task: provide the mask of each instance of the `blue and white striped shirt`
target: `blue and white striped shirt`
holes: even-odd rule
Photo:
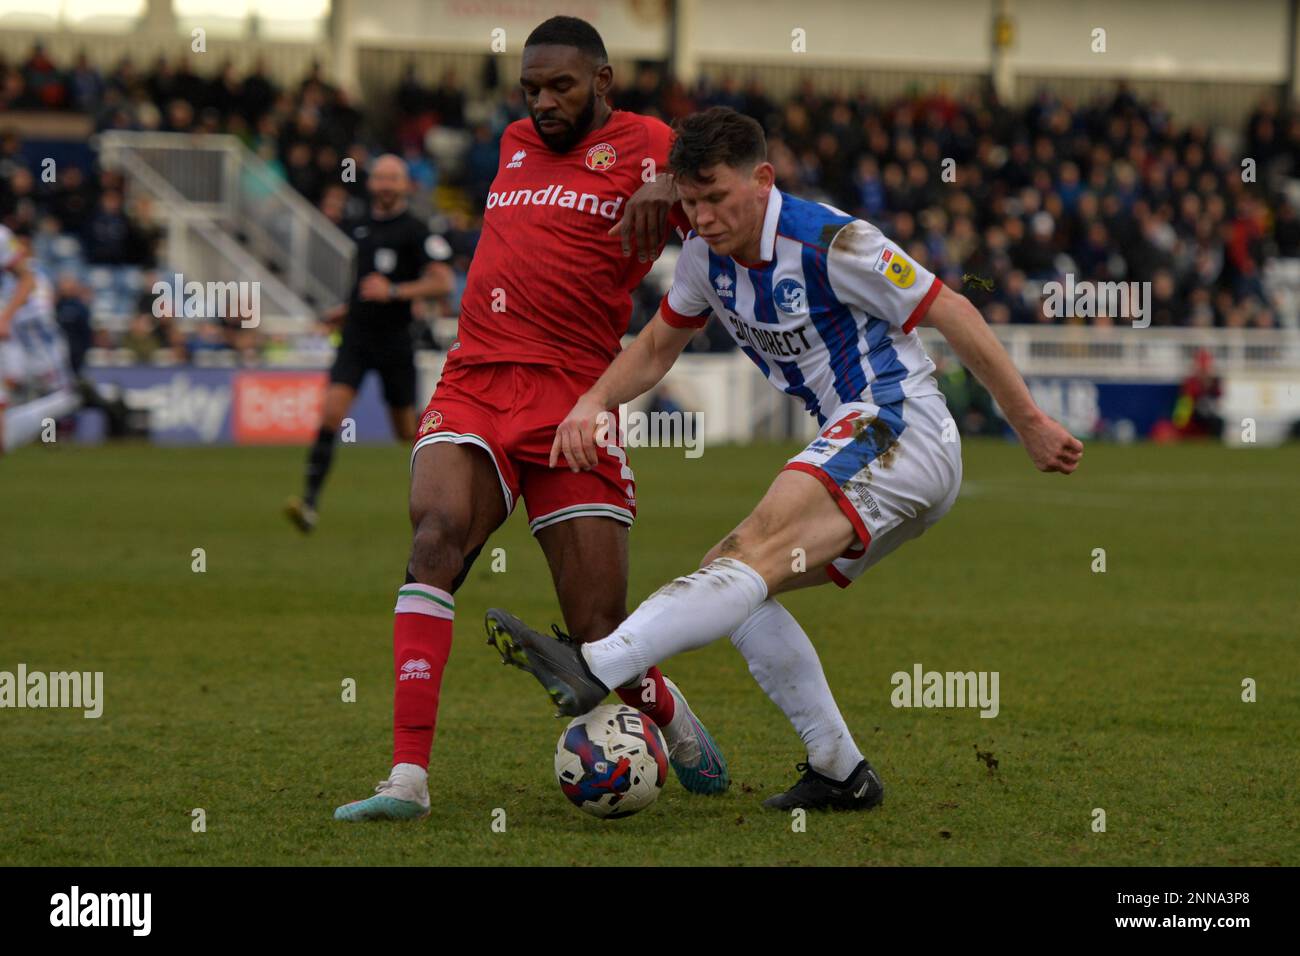
[[[716,313],[740,347],[776,388],[800,399],[821,425],[841,403],[863,401],[884,407],[906,398],[940,393],[933,374],[935,367],[913,330],[940,292],[942,281],[905,255],[873,225],[825,205],[785,195],[773,187],[768,200],[761,242],[762,262],[751,266],[712,252],[705,241],[693,232],[685,240],[671,287],[659,310],[667,323],[677,327],[701,327]]]

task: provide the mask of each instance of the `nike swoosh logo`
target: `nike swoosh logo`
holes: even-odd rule
[[[863,797],[870,787],[872,781],[869,776],[867,780],[862,786],[862,787],[853,794],[856,799],[859,799]]]
[[[684,707],[688,713],[692,731],[700,747],[701,759],[700,764],[693,768],[693,771],[707,778],[714,778],[721,775],[721,762],[709,743],[709,739],[701,724],[679,691],[669,688],[677,706]]]
[[[691,712],[691,719],[700,748],[702,757],[707,761],[707,766],[695,768],[698,772],[707,777],[714,777],[719,775],[721,771],[720,762],[710,746],[708,738],[699,722]]]

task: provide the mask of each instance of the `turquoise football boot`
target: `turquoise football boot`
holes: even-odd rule
[[[403,775],[394,774],[376,786],[374,796],[338,807],[334,813],[334,819],[347,822],[363,822],[385,820],[411,820],[423,818],[430,813],[430,805],[427,788],[427,779],[417,779]]]
[[[694,714],[681,691],[672,681],[664,676],[664,682],[675,701],[676,709],[671,726],[682,731],[674,733],[671,741],[665,733],[665,741],[668,745],[670,764],[682,786],[689,792],[702,795],[712,795],[724,792],[730,783],[726,760],[710,734]]]

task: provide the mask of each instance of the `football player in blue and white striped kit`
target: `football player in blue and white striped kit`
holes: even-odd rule
[[[774,594],[830,581],[845,588],[869,567],[940,520],[957,498],[963,469],[956,429],[915,328],[920,322],[935,327],[996,400],[1039,470],[1071,473],[1081,460],[1082,444],[1036,406],[1013,363],[978,311],[867,222],[776,190],[762,129],[753,119],[716,107],[680,123],[670,159],[676,189],[691,225],[669,292],[653,320],[579,401],[557,431],[552,457],[580,470],[594,465],[603,415],[657,385],[697,330],[716,314],[745,353],[775,387],[800,399],[822,428],[817,438],[785,465],[753,512],[705,556],[700,569],[652,595],[607,638],[578,647],[541,635],[503,611],[488,611],[488,635],[506,660],[536,675],[564,714],[581,715],[659,661],[730,634],[761,686],[794,724],[808,751],[802,777],[791,789],[766,801],[768,807],[868,809],[883,799],[883,785],[846,727],[810,641]]]
[[[53,286],[48,278],[29,256],[22,240],[6,227],[0,225],[0,452],[35,439],[45,418],[57,418],[74,410],[80,402],[73,393],[67,344],[54,316],[55,304]],[[16,408],[9,409],[11,389],[25,402]]]

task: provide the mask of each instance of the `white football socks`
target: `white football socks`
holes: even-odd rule
[[[728,633],[748,664],[751,674],[792,723],[807,749],[809,763],[817,772],[838,782],[847,779],[863,758],[833,698],[815,649],[800,625],[780,603],[767,597],[766,583],[752,568],[735,559],[721,558],[691,575],[680,577],[651,595],[607,638],[580,646],[591,672],[608,687],[624,686],[659,662],[680,652],[701,647]]]
[[[412,785],[422,785],[427,783],[427,770],[419,765],[411,763],[396,763],[390,773],[390,779],[395,780],[399,779]]]
[[[762,604],[767,595],[766,584],[758,573],[742,562],[729,558],[720,558],[696,572],[676,579],[650,596],[611,634],[602,640],[581,645],[581,650],[593,674],[608,688],[622,686],[655,664],[681,652],[698,648],[732,632]]]
[[[807,748],[809,765],[819,773],[835,781],[846,780],[863,758],[834,700],[815,649],[803,629],[788,611],[774,599],[768,599],[734,630],[731,640],[747,661],[751,674],[792,723]]]

